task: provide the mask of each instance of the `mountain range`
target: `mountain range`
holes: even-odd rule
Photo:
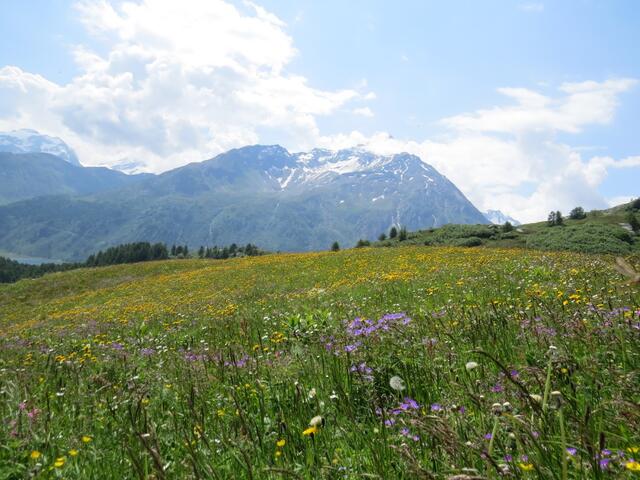
[[[335,240],[348,247],[361,238],[373,239],[393,225],[401,225],[411,229],[433,227],[451,223],[487,223],[486,219],[450,181],[416,156],[405,153],[383,156],[358,148],[335,151],[317,149],[304,153],[291,153],[282,147],[255,145],[232,150],[205,161],[191,164],[157,175],[128,175],[110,170],[75,166],[65,160],[46,154],[0,154],[0,196],[6,204],[0,207],[0,250],[28,256],[70,260],[84,259],[88,254],[115,244],[140,240],[187,244],[191,246],[254,243],[267,250],[295,251],[325,249]],[[9,188],[15,181],[6,178],[18,178],[27,186],[32,177],[34,188]]]

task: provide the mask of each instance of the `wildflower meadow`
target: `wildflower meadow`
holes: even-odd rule
[[[480,479],[515,478],[583,479],[640,478],[640,287],[626,285],[606,256],[513,249],[417,247],[366,248],[333,252],[270,255],[226,260],[175,260],[67,271],[0,287],[0,478],[130,479],[360,479]]]

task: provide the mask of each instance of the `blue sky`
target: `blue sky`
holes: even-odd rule
[[[552,207],[567,209],[578,203],[593,209],[640,193],[640,135],[636,135],[640,112],[640,9],[635,1],[472,1],[458,2],[316,1],[266,0],[252,3],[186,0],[178,10],[161,0],[144,0],[136,10],[117,0],[91,2],[6,0],[0,7],[0,29],[7,40],[0,45],[0,130],[31,127],[64,138],[87,164],[139,163],[141,170],[162,171],[246,143],[280,143],[293,150],[318,146],[338,148],[360,142],[380,151],[409,150],[445,173],[482,209],[498,208],[524,220],[540,218]],[[202,17],[207,20],[199,29],[188,26]]]

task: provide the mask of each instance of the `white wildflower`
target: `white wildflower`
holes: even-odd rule
[[[405,390],[405,384],[403,380],[403,379],[398,376],[393,376],[392,378],[391,376],[389,383],[390,387],[394,390],[399,391]]]
[[[310,420],[309,425],[311,427],[318,427],[324,425],[324,419],[322,416],[318,415],[317,415]]]
[[[474,362],[475,361],[471,361],[466,363],[465,367],[467,371],[470,371],[478,367],[478,363]]]

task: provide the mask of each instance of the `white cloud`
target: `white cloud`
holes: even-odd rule
[[[502,88],[497,91],[516,101],[515,105],[501,106],[455,116],[442,120],[443,124],[453,129],[477,132],[501,132],[514,134],[533,131],[559,131],[571,133],[579,133],[585,125],[606,124],[610,122],[618,104],[618,95],[634,86],[638,80],[624,78],[601,82],[564,83],[559,89],[567,95],[559,98],[551,98],[534,91],[522,88]]]
[[[367,117],[372,117],[374,116],[374,112],[368,107],[359,107],[361,108],[356,108],[352,110],[352,113],[356,115]]]
[[[543,220],[549,211],[560,209],[566,212],[578,205],[588,209],[608,207],[608,201],[598,193],[598,188],[610,169],[629,169],[635,173],[640,166],[640,157],[636,156],[616,160],[610,157],[598,156],[586,159],[582,157],[582,148],[575,148],[557,141],[557,132],[577,133],[587,126],[608,123],[612,120],[620,94],[635,85],[636,81],[631,79],[615,79],[602,82],[587,82],[561,85],[559,97],[549,97],[528,89],[516,88],[504,88],[498,90],[511,100],[511,104],[459,115],[442,120],[441,124],[447,128],[448,135],[440,140],[409,141],[394,138],[383,132],[368,136],[357,132],[321,138],[320,143],[327,147],[340,148],[360,144],[382,153],[407,152],[415,154],[434,166],[456,184],[480,210],[499,209],[523,222]]]
[[[538,13],[544,11],[544,4],[542,3],[521,3],[519,6],[520,9],[526,12],[533,13]]]
[[[78,2],[77,11],[83,24],[103,44],[105,53],[100,54],[83,45],[76,46],[72,52],[81,73],[66,85],[58,85],[40,76],[9,66],[0,69],[0,129],[33,128],[61,137],[76,149],[85,164],[114,164],[133,161],[140,162],[150,171],[161,171],[192,161],[200,160],[231,148],[259,141],[261,130],[276,129],[284,143],[296,145],[319,135],[315,117],[334,114],[353,99],[368,100],[376,97],[362,88],[327,91],[310,86],[306,78],[288,72],[287,67],[297,52],[283,22],[273,14],[252,2],[245,2],[244,11],[221,0],[144,0],[138,3],[101,0]]]

